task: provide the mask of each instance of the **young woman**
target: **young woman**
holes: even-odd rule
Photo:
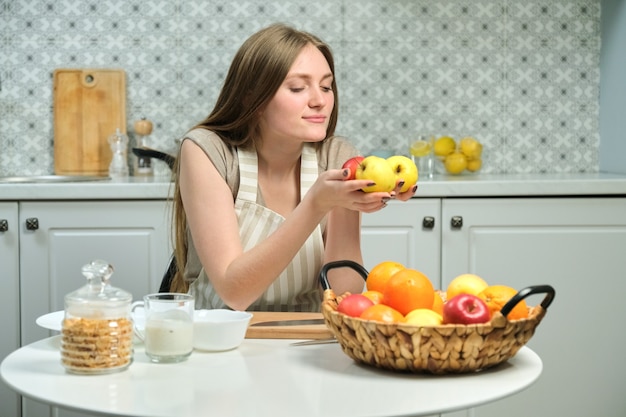
[[[365,193],[360,190],[371,182],[366,180],[345,180],[350,170],[340,168],[344,162],[359,153],[349,142],[334,135],[338,108],[333,56],[329,47],[315,36],[283,25],[272,25],[251,36],[241,47],[234,58],[215,107],[208,117],[184,135],[177,159],[174,211],[178,271],[172,283],[172,291],[195,294],[197,308],[229,308],[239,310],[299,311],[319,311],[321,299],[318,274],[322,264],[335,260],[348,259],[362,264],[360,245],[360,215],[382,209],[390,198],[407,200],[414,194],[416,187],[404,193]],[[363,289],[363,279],[349,268],[331,270],[329,280],[336,293],[359,292]]]

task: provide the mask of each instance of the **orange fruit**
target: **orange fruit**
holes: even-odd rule
[[[429,278],[421,272],[413,269],[406,268],[392,275],[383,291],[383,303],[397,310],[404,315],[416,309],[423,308],[431,309],[433,305],[435,293],[434,288]]]
[[[493,285],[487,287],[477,295],[480,298],[486,303],[492,316],[496,312],[501,310],[501,309],[518,291],[511,287],[503,285]],[[521,300],[510,312],[507,317],[510,320],[523,319],[528,317],[529,310],[525,300]]]
[[[382,292],[388,280],[397,272],[405,268],[405,266],[400,263],[392,261],[385,261],[374,266],[367,276],[366,283],[366,289]]]
[[[448,300],[452,299],[455,296],[462,293],[476,295],[485,289],[489,285],[486,281],[477,275],[473,274],[463,274],[454,278],[449,284],[446,290],[446,296]]]
[[[446,296],[445,292],[441,291],[442,290],[437,290],[436,289],[434,298],[433,305],[431,309],[441,315],[443,315],[443,307],[445,302]]]
[[[380,304],[382,301],[383,296],[382,292],[378,291],[370,290],[365,291],[361,294],[368,298],[375,304]]]
[[[389,306],[382,304],[376,304],[369,307],[365,310],[361,314],[360,318],[367,320],[371,320],[386,323],[400,323],[404,322],[405,318],[401,313]]]

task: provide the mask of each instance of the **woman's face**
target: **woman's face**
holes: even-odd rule
[[[305,142],[317,142],[325,138],[330,116],[334,106],[334,93],[332,89],[333,76],[324,55],[311,44],[305,46],[290,69],[285,79],[271,100],[262,112],[260,118],[260,130],[263,142],[278,140],[283,140]]]

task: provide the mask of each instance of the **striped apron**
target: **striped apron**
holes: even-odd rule
[[[321,229],[319,224],[288,266],[247,310],[254,311],[319,311],[321,302],[319,288],[318,275],[322,265],[324,248]],[[258,179],[258,161],[256,151],[238,149],[238,157],[240,172],[240,184],[235,203],[235,210],[238,218],[239,232],[244,252],[249,250],[272,234],[286,220],[281,215],[257,203]],[[205,309],[228,308],[215,291],[203,268],[199,276],[190,286],[189,293],[195,295],[195,309]],[[301,160],[301,199],[305,195],[318,177],[318,168],[316,151],[312,144],[304,144]]]

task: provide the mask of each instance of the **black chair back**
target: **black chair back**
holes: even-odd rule
[[[160,284],[159,293],[171,292],[170,289],[172,281],[177,270],[176,257],[172,256],[169,262],[168,266]]]

